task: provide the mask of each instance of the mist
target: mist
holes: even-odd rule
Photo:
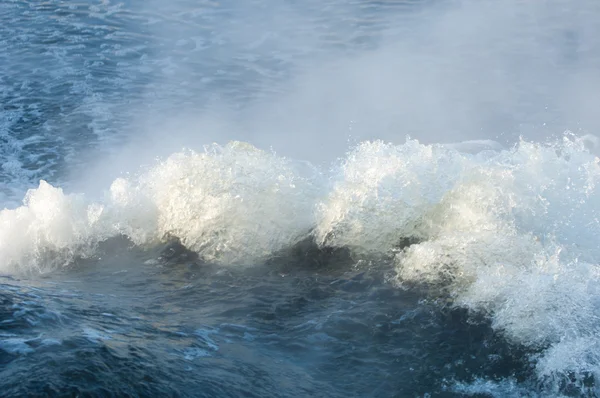
[[[280,155],[328,165],[360,141],[378,139],[400,144],[409,136],[425,143],[450,143],[468,140],[494,140],[508,148],[521,138],[543,142],[570,130],[578,134],[594,134],[600,126],[598,107],[600,52],[600,3],[590,1],[447,1],[339,2],[230,2],[218,3],[157,0],[131,5],[132,11],[147,17],[149,22],[132,27],[151,37],[151,51],[139,62],[152,70],[149,81],[127,110],[130,121],[122,148],[98,159],[79,185],[105,185],[119,173],[136,170],[185,147],[197,150],[212,142],[247,141],[263,149],[272,149]]]

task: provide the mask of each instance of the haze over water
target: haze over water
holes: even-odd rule
[[[123,1],[14,1],[0,2],[0,210],[0,390],[3,396],[198,396],[216,397],[599,396],[600,369],[598,329],[600,209],[597,94],[600,84],[599,5],[592,1],[353,1]]]

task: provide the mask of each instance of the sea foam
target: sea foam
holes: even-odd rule
[[[0,270],[8,273],[33,270],[48,271],[70,263],[78,258],[92,256],[98,243],[112,237],[125,236],[137,245],[147,245],[174,238],[207,261],[225,264],[251,263],[295,243],[306,236],[314,224],[313,208],[316,197],[321,191],[310,168],[299,166],[288,160],[239,142],[233,142],[226,146],[211,146],[201,153],[190,151],[176,153],[136,178],[118,178],[112,183],[103,200],[90,203],[83,194],[66,194],[61,190],[41,180],[39,188],[28,191],[21,207],[0,211]]]
[[[360,257],[373,255],[393,261],[396,271],[395,282],[402,288],[421,284],[450,297],[452,305],[489,317],[494,328],[512,342],[528,348],[540,382],[547,391],[559,391],[563,383],[574,383],[585,389],[583,379],[600,379],[600,319],[600,246],[596,243],[600,232],[600,160],[590,146],[590,138],[567,135],[560,141],[546,144],[522,141],[508,150],[489,144],[463,151],[461,145],[424,145],[412,139],[399,146],[378,141],[361,143],[327,173],[240,142],[207,147],[203,152],[185,151],[176,153],[137,176],[115,179],[102,200],[89,202],[83,194],[69,194],[44,182],[28,192],[21,207],[0,211],[0,270],[5,273],[48,271],[94,254],[97,244],[114,236],[124,236],[137,245],[144,246],[175,238],[206,261],[226,266],[257,263],[311,235],[320,247],[344,247]]]
[[[589,139],[566,135],[562,141],[548,144],[521,142],[510,150],[485,150],[471,155],[443,145],[424,146],[412,140],[399,147],[378,142],[362,144],[349,154],[339,169],[335,187],[318,207],[320,216],[316,236],[320,243],[333,246],[349,246],[360,252],[386,252],[395,258],[398,285],[427,284],[451,296],[453,305],[490,316],[493,327],[513,342],[530,348],[540,381],[556,392],[566,383],[581,383],[592,375],[596,381],[600,378],[600,357],[596,354],[599,344],[600,254],[597,238],[600,234],[600,205],[598,186],[600,179],[600,160],[589,149]],[[414,244],[404,248],[399,247],[398,238],[414,238]]]

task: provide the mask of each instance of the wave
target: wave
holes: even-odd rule
[[[38,188],[28,191],[20,208],[0,211],[0,271],[11,273],[35,270],[43,272],[68,264],[77,258],[93,256],[97,244],[112,237],[123,235],[138,245],[149,245],[176,237],[187,248],[198,253],[204,260],[224,264],[252,263],[271,253],[298,242],[307,234],[313,224],[312,207],[320,190],[311,169],[257,149],[248,144],[234,142],[224,147],[212,146],[202,153],[188,151],[175,154],[140,176],[132,179],[119,178],[114,181],[102,201],[90,202],[81,194],[65,194],[63,190],[41,181]]]
[[[600,179],[600,159],[588,150],[595,143],[588,137],[579,138],[567,135],[563,141],[545,145],[522,141],[512,150],[480,152],[474,155],[465,155],[445,146],[423,146],[413,141],[398,147],[377,143],[364,143],[348,156],[340,170],[343,176],[320,207],[320,222],[316,235],[321,243],[337,246],[352,246],[361,251],[393,251],[399,237],[414,237],[418,242],[403,249],[396,249],[394,253],[398,284],[424,283],[438,287],[451,295],[454,305],[491,316],[493,328],[502,331],[510,341],[527,346],[538,354],[532,359],[541,382],[556,393],[567,383],[590,390],[589,381],[600,378],[599,333],[600,275],[598,237],[600,233],[600,206],[598,187]]]
[[[186,151],[174,154],[137,177],[115,179],[102,200],[89,202],[83,194],[67,194],[43,181],[26,195],[22,207],[0,211],[0,271],[4,273],[47,272],[82,258],[93,256],[99,243],[121,235],[143,247],[174,238],[205,261],[223,265],[247,265],[266,261],[277,253],[311,239],[321,248],[348,250],[359,256],[384,256],[395,264],[397,285],[425,284],[451,297],[453,305],[490,316],[493,326],[513,342],[530,348],[536,354],[532,359],[541,383],[554,390],[569,380],[584,387],[584,380],[600,377],[599,337],[600,261],[600,205],[598,187],[600,179],[600,160],[594,153],[594,139],[566,134],[561,141],[541,143],[522,141],[509,150],[489,143],[423,145],[413,139],[400,146],[377,141],[361,143],[328,172],[239,142],[208,147],[202,152]]]

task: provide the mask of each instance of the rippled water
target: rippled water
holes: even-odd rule
[[[91,156],[122,143],[140,120],[159,114],[164,119],[183,108],[204,109],[218,103],[237,108],[249,104],[254,97],[263,97],[277,92],[281,81],[321,52],[331,52],[331,56],[368,47],[385,27],[385,11],[390,5],[353,3],[345,7],[320,2],[271,4],[259,1],[242,3],[140,1],[114,2],[8,1],[0,4],[0,101],[3,110],[0,115],[1,161],[0,180],[4,197],[21,196],[26,183],[19,187],[18,181],[35,182],[41,178],[58,181]],[[411,9],[409,4],[397,4],[401,8]]]
[[[200,264],[177,247],[164,248],[160,260],[144,261],[150,254],[116,250],[120,254],[80,265],[60,275],[33,280],[3,279],[1,361],[4,391],[6,395],[49,394],[227,396],[410,396],[448,390],[451,379],[476,375],[500,378],[515,375],[524,377],[529,373],[517,347],[511,347],[492,331],[487,323],[472,324],[463,310],[443,310],[439,303],[423,301],[418,291],[398,290],[385,281],[389,266],[379,265],[366,271],[355,269],[345,253],[317,253],[314,248],[300,246],[281,260],[248,270],[226,269]]]
[[[161,1],[0,1],[0,330],[0,396],[92,396],[321,397],[598,396],[600,273],[597,241],[600,225],[597,95],[600,58],[599,6],[589,0],[577,6],[561,0],[544,3],[451,1]]]

